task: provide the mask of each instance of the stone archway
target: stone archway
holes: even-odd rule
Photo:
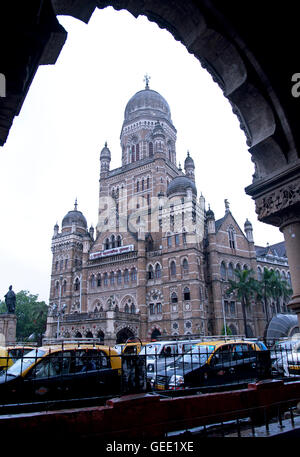
[[[246,193],[255,200],[257,214],[260,221],[279,227],[284,234],[291,272],[294,294],[291,306],[300,314],[300,281],[298,273],[300,262],[300,160],[300,135],[298,129],[298,112],[288,111],[291,106],[290,101],[282,89],[283,75],[285,71],[284,61],[289,69],[286,53],[280,53],[281,70],[278,66],[278,53],[273,50],[281,48],[277,31],[285,11],[281,6],[273,6],[271,14],[268,7],[254,2],[249,3],[246,16],[240,5],[236,2],[217,2],[216,0],[175,2],[168,0],[161,2],[150,0],[115,0],[66,2],[62,0],[53,0],[55,14],[65,14],[87,22],[95,9],[110,6],[118,10],[125,9],[136,17],[143,15],[171,33],[174,37],[184,45],[189,53],[193,54],[212,76],[213,80],[219,85],[237,117],[244,132],[255,167],[252,184],[246,186]],[[268,28],[272,30],[270,42],[265,40]],[[293,14],[288,14],[289,22],[294,22]],[[291,81],[292,74],[283,76]],[[290,83],[289,94],[290,99],[292,85]],[[277,74],[281,71],[281,79]]]
[[[136,337],[135,336],[132,330],[131,330],[127,327],[125,327],[123,328],[117,332],[116,337],[116,343],[118,344],[125,343],[128,339],[132,338]]]
[[[161,336],[161,333],[159,329],[156,328],[152,331],[151,336],[151,340],[155,340],[157,338]]]
[[[17,6],[19,14],[27,18],[26,24],[40,23],[40,27],[30,29],[30,24],[23,31],[14,21],[14,6],[4,8],[4,15],[18,46],[10,42],[4,57],[4,66],[10,75],[7,91],[7,100],[1,100],[0,111],[1,124],[0,133],[0,144],[4,144],[14,116],[18,114],[39,64],[54,64],[66,38],[66,33],[54,16],[61,14],[72,16],[87,23],[96,8],[111,6],[118,10],[125,9],[135,16],[144,15],[151,21],[166,29],[192,53],[209,72],[221,88],[237,116],[244,131],[255,168],[253,183],[246,188],[246,193],[254,199],[259,220],[281,228],[284,234],[291,273],[294,294],[291,306],[300,315],[300,280],[299,276],[300,254],[300,153],[300,132],[298,128],[298,100],[292,96],[294,64],[294,57],[297,53],[297,17],[292,8],[279,2],[272,4],[271,11],[267,2],[250,1],[242,2],[221,2],[217,0],[187,0],[183,2],[147,0],[76,0],[52,0],[52,2],[44,2],[38,10],[27,2]],[[278,33],[283,23],[290,24],[284,35]],[[33,33],[32,47],[26,45],[28,32]]]

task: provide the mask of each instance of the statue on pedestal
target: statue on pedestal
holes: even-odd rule
[[[9,286],[9,290],[5,296],[5,302],[7,307],[8,313],[13,314],[15,313],[16,297],[16,296],[13,290],[12,291],[12,286]]]

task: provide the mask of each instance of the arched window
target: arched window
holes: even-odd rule
[[[222,262],[221,265],[220,270],[221,278],[225,280],[226,280],[226,266],[224,262]]]
[[[185,301],[190,300],[190,289],[187,287],[185,287],[183,293],[183,298]]]
[[[79,291],[80,287],[80,282],[78,278],[76,278],[74,285],[74,289],[75,291]]]
[[[108,250],[110,248],[109,244],[109,240],[108,237],[105,241],[105,250]]]
[[[189,265],[187,259],[184,259],[182,265],[183,269],[183,273],[188,273],[189,271]]]
[[[108,284],[108,274],[106,273],[105,272],[103,278],[104,286],[107,286]]]
[[[151,188],[150,187],[150,179],[151,178],[147,177],[147,189]]]
[[[129,273],[128,269],[125,269],[124,272],[124,283],[129,283]]]
[[[175,244],[177,247],[180,243],[180,241],[179,234],[175,234]]]
[[[156,310],[157,314],[161,314],[162,312],[162,304],[161,303],[157,303],[156,306]]]
[[[132,282],[136,282],[137,280],[137,272],[136,268],[132,268],[131,271],[131,280]]]
[[[139,156],[139,144],[136,144],[136,161],[138,161],[140,157]]]
[[[93,274],[90,279],[90,287],[93,289],[95,286],[95,277]]]
[[[231,249],[235,249],[235,233],[233,228],[231,226],[228,230],[229,245]]]
[[[176,265],[175,261],[172,261],[170,265],[170,272],[171,276],[176,276]]]
[[[131,149],[131,154],[132,162],[135,162],[135,146],[133,145]]]
[[[154,278],[154,274],[152,265],[149,265],[148,270],[147,279],[150,280]]]
[[[257,276],[259,281],[261,281],[263,276],[262,271],[260,266],[258,266],[257,271]]]
[[[167,240],[167,246],[170,247],[172,246],[172,239],[171,235],[168,235]]]
[[[110,285],[114,285],[115,280],[114,273],[115,272],[111,272],[110,275]]]
[[[117,276],[117,283],[120,285],[122,282],[122,272],[119,270],[118,269]]]
[[[121,247],[122,243],[122,240],[120,235],[118,235],[117,238],[117,247]]]
[[[137,181],[136,186],[136,190],[138,193],[140,189],[140,185],[139,181]]]
[[[62,294],[64,295],[66,292],[67,281],[65,280],[64,279],[62,286]]]
[[[142,180],[142,191],[144,191],[145,187],[145,183],[143,178]]]
[[[156,279],[160,279],[161,277],[161,268],[160,264],[156,264],[155,269],[155,277]]]
[[[187,240],[186,233],[184,229],[182,233],[182,238],[183,244],[186,244]]]
[[[150,303],[149,308],[150,315],[153,315],[155,312],[155,305],[152,303]]]
[[[101,275],[100,272],[97,276],[97,287],[101,287]]]
[[[178,303],[178,298],[176,293],[174,291],[171,295],[171,302],[174,303]]]
[[[228,267],[228,277],[231,279],[235,278],[234,277],[234,269],[232,263],[230,263]]]
[[[136,312],[136,308],[134,304],[132,303],[131,307],[130,308],[131,314],[135,314]]]
[[[111,248],[115,248],[115,237],[113,234],[111,237]]]
[[[126,302],[124,309],[125,313],[129,313],[129,307],[127,303]]]
[[[149,157],[152,157],[153,155],[153,143],[151,142],[149,142]]]

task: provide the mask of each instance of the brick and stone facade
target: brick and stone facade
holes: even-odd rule
[[[176,130],[172,122],[169,105],[161,95],[150,88],[146,77],[146,87],[131,98],[126,106],[120,139],[122,155],[122,167],[110,171],[111,153],[106,143],[100,154],[100,177],[98,223],[96,228],[88,227],[86,219],[76,206],[63,218],[61,230],[55,225],[52,243],[53,259],[51,277],[50,304],[46,336],[83,337],[99,337],[109,344],[135,336],[144,339],[157,335],[210,334],[222,334],[225,322],[234,334],[243,334],[242,309],[235,297],[225,297],[225,290],[234,268],[248,267],[257,272],[258,266],[267,263],[260,256],[259,248],[255,247],[251,223],[247,219],[243,232],[231,213],[226,199],[224,217],[216,221],[212,210],[206,210],[204,196],[197,194],[194,161],[188,152],[183,171],[176,161]],[[266,322],[263,307],[254,303],[248,316],[249,333],[259,336],[263,335]],[[288,275],[286,256],[281,271]]]

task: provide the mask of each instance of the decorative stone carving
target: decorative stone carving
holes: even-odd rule
[[[261,197],[256,199],[256,213],[258,214],[258,218],[261,220],[282,210],[288,208],[297,203],[300,203],[300,182],[293,182],[280,188],[268,193]]]

